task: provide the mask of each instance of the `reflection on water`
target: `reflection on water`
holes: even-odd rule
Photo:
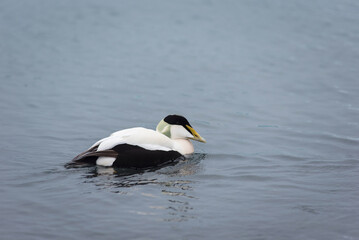
[[[181,158],[176,161],[169,162],[163,165],[150,168],[142,169],[122,168],[118,168],[98,166],[89,167],[87,173],[83,176],[86,178],[94,178],[99,176],[108,175],[113,175],[113,177],[121,178],[122,177],[128,177],[133,175],[146,173],[151,172],[173,176],[186,176],[194,174],[200,170],[199,164],[201,160],[205,159],[206,154],[200,153],[195,153],[188,156],[184,159]],[[65,167],[67,168],[71,168],[73,167],[66,164]],[[121,185],[117,187],[129,187],[127,186],[121,186]]]
[[[160,167],[143,170],[139,169],[125,169],[108,167],[94,166],[86,169],[86,173],[83,175],[85,183],[90,183],[95,185],[99,191],[105,189],[113,193],[127,195],[133,195],[138,194],[140,198],[145,198],[149,204],[146,211],[139,209],[129,211],[129,213],[146,216],[153,216],[160,221],[174,221],[179,222],[186,221],[195,217],[190,211],[194,209],[190,204],[189,199],[196,199],[196,197],[192,194],[195,182],[185,178],[201,171],[201,161],[206,158],[206,154],[200,154],[196,153],[189,156],[185,159],[177,162],[172,162]],[[146,188],[140,188],[144,185],[154,185],[157,191],[151,192],[146,192]],[[167,200],[161,205],[154,205],[151,200],[155,198],[158,202],[159,197]]]

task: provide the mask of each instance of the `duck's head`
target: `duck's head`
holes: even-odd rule
[[[206,140],[199,135],[192,127],[188,121],[187,119],[182,116],[176,115],[168,115],[168,116],[161,120],[157,126],[156,131],[157,131],[163,134],[172,139],[190,139],[206,143]]]

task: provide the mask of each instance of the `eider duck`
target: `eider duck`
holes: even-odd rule
[[[192,127],[185,117],[177,115],[169,115],[160,121],[157,126],[156,130],[148,129],[142,127],[138,127],[121,130],[113,133],[108,137],[102,139],[93,144],[88,150],[78,155],[72,160],[72,164],[94,164],[102,166],[126,168],[144,168],[156,166],[169,161],[177,159],[182,156],[193,153],[195,149],[189,139],[201,142],[206,142]]]

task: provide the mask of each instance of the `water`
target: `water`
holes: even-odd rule
[[[0,153],[0,235],[2,239],[277,239],[359,239],[359,212],[359,80],[359,5],[355,0],[275,1],[82,1],[2,1],[0,5]],[[136,172],[126,170],[96,167],[72,169],[63,168],[66,163],[97,140],[117,130],[137,126],[154,128],[163,117],[174,113],[185,115],[197,131],[207,140],[207,144],[195,143],[195,154],[188,159],[162,168]]]

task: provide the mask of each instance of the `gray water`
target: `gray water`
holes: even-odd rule
[[[287,1],[283,0],[168,1],[162,0],[136,1],[69,1],[22,1],[0,0],[0,239],[276,239],[359,239],[359,2],[354,0]],[[183,114],[206,140],[207,144],[195,143],[195,153],[187,159],[158,169],[139,171],[95,167],[66,169],[64,165],[94,142],[117,130],[137,126],[154,128],[163,117],[172,113]]]

